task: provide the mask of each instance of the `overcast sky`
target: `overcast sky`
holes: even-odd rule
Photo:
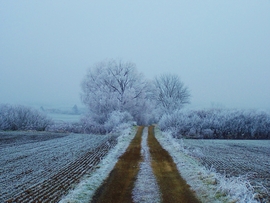
[[[34,0],[20,1],[10,1],[0,0],[0,103],[5,103],[55,105],[82,105],[80,101],[81,82],[88,68],[101,60],[115,58],[134,62],[140,72],[150,79],[162,73],[177,73],[191,91],[191,105],[195,107],[203,107],[220,106],[232,108],[265,108],[270,109],[270,0],[195,0],[189,1],[173,0],[155,0],[79,1],[55,0],[38,1]]]

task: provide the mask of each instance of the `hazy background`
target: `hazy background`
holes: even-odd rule
[[[80,84],[88,68],[95,63],[107,58],[118,58],[136,63],[138,70],[150,79],[159,74],[168,72],[178,74],[190,90],[192,95],[191,102],[192,107],[203,107],[220,106],[232,108],[263,108],[270,109],[270,0],[214,0],[172,1],[162,0],[156,1],[152,0],[86,1],[69,1],[65,0],[49,1],[12,1],[0,0],[0,103],[4,103],[51,106],[56,105],[72,106],[76,104],[80,107]]]

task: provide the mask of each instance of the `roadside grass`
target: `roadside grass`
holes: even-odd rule
[[[174,161],[177,165],[178,170],[182,176],[196,193],[198,198],[203,202],[222,203],[231,203],[235,202],[244,203],[248,202],[251,203],[259,202],[255,198],[256,194],[253,188],[245,176],[233,177],[226,177],[226,174],[221,174],[217,172],[212,168],[208,169],[199,163],[194,156],[191,156],[191,153],[196,153],[200,154],[199,150],[191,152],[188,148],[183,142],[177,142],[168,132],[164,133],[157,129],[156,130],[156,137],[161,144],[163,148],[167,150],[172,156]]]
[[[152,168],[160,188],[161,194],[162,202],[167,203],[183,202],[190,203],[197,203],[201,202],[195,197],[194,191],[191,190],[190,187],[181,175],[174,160],[167,150],[162,147],[160,143],[156,138],[154,131],[154,127],[150,125],[148,133],[148,139],[147,141],[149,146],[150,152],[152,158],[151,162]]]

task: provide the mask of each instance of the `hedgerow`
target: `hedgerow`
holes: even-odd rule
[[[213,139],[270,139],[270,114],[264,111],[251,110],[223,109],[207,109],[203,110],[195,110],[177,111],[169,115],[163,115],[159,122],[159,125],[162,130],[168,130],[172,131],[174,137],[198,138]]]

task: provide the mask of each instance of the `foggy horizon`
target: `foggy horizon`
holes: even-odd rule
[[[264,109],[270,110],[270,82],[269,78],[270,72],[270,1],[211,1],[158,1],[124,1],[110,2],[104,1],[92,2],[51,1],[41,2],[31,1],[23,2],[1,1],[0,6],[0,68],[1,72],[0,89],[0,104],[7,103],[14,104],[37,105],[46,107],[55,106],[85,106],[80,102],[81,83],[90,67],[103,60],[112,58],[135,63],[138,71],[144,74],[145,78],[152,79],[160,74],[167,73],[177,74],[189,89],[191,94],[191,103],[187,108],[205,108],[214,107]]]

